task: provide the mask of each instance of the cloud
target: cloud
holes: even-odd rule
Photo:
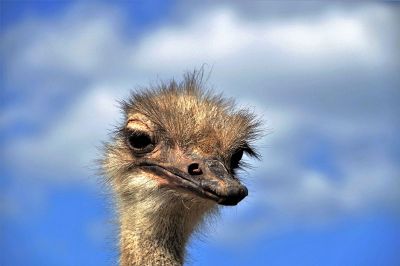
[[[17,141],[8,147],[7,156],[8,165],[15,168],[19,175],[28,177],[33,176],[40,178],[54,180],[62,180],[70,182],[77,180],[85,180],[85,177],[94,175],[96,147],[100,146],[100,139],[107,139],[107,132],[112,130],[117,121],[120,116],[115,100],[116,94],[111,93],[113,90],[108,87],[96,87],[87,91],[86,95],[82,95],[80,100],[70,106],[70,110],[60,117],[48,131],[42,134]],[[18,167],[22,162],[26,162],[22,168]]]
[[[260,216],[250,222],[244,219],[244,228],[275,229],[278,224],[308,224],[315,221],[330,220],[345,214],[398,205],[399,195],[394,188],[399,186],[396,158],[399,148],[395,134],[399,128],[396,119],[399,109],[397,101],[399,80],[394,75],[398,63],[393,57],[392,41],[387,38],[395,27],[396,13],[386,6],[369,6],[345,12],[339,8],[289,19],[281,16],[253,19],[225,6],[211,9],[183,19],[184,23],[169,23],[140,35],[130,35],[124,32],[125,15],[121,9],[106,13],[101,6],[86,16],[88,7],[77,5],[64,15],[49,22],[34,19],[11,28],[4,35],[2,47],[10,52],[5,56],[6,92],[14,91],[24,99],[5,108],[2,117],[2,125],[9,126],[28,121],[39,124],[43,129],[31,135],[12,139],[5,147],[6,161],[10,168],[14,168],[19,177],[40,178],[42,182],[63,182],[80,181],[93,174],[87,167],[96,156],[96,145],[107,138],[107,130],[117,123],[119,116],[115,100],[124,97],[133,86],[145,86],[149,81],[181,76],[182,72],[208,63],[214,67],[209,84],[239,99],[239,104],[250,104],[257,112],[265,114],[266,126],[274,131],[261,142],[264,161],[256,163],[256,170],[248,173],[252,196],[237,208],[245,215],[260,211]],[[225,226],[219,236],[230,236],[230,226]],[[228,217],[227,224],[231,223],[229,210],[224,214]]]
[[[353,60],[368,62],[379,60],[379,50],[374,46],[366,25],[358,16],[343,16],[343,14],[331,14],[326,17],[319,17],[311,20],[285,21],[281,20],[275,21],[247,21],[239,18],[231,9],[218,9],[204,16],[198,17],[182,30],[182,27],[166,27],[150,35],[142,41],[139,47],[139,66],[155,69],[163,68],[171,62],[181,65],[197,63],[204,61],[217,62],[232,58],[248,57],[243,63],[257,66],[263,60],[253,61],[248,59],[262,58],[275,60],[277,53],[280,60],[293,60],[293,58],[306,59],[311,63],[335,59],[338,54],[344,55],[348,54],[353,56]]]

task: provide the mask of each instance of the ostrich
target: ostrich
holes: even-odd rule
[[[218,205],[235,205],[248,195],[248,190],[237,177],[236,170],[242,166],[241,158],[244,152],[253,157],[259,157],[253,146],[253,142],[259,135],[259,123],[254,114],[247,110],[237,110],[232,101],[203,88],[202,71],[185,74],[184,80],[180,83],[173,81],[167,84],[162,84],[132,94],[129,100],[121,102],[124,115],[124,123],[116,131],[110,142],[105,144],[105,153],[102,159],[102,168],[115,197],[119,224],[120,265],[183,265],[185,256],[185,248],[190,236],[207,216],[215,212]]]

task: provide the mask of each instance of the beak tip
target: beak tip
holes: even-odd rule
[[[217,202],[221,205],[230,206],[234,206],[236,205],[248,195],[248,190],[245,186],[241,185],[240,187],[235,187],[228,190],[227,196],[223,197]]]
[[[239,190],[240,192],[243,196],[243,198],[247,196],[248,194],[248,189],[244,186],[242,186]]]

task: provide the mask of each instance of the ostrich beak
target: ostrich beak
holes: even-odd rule
[[[158,176],[165,178],[168,182],[168,186],[170,186],[187,190],[201,197],[213,200],[222,205],[231,206],[236,205],[249,194],[246,187],[242,184],[233,175],[228,172],[223,163],[218,160],[212,159],[206,159],[201,161],[197,160],[191,160],[190,164],[187,160],[183,160],[180,157],[180,162],[158,163],[146,162],[139,164],[142,169],[150,171]]]
[[[238,179],[228,172],[223,163],[217,160],[204,160],[199,169],[205,171],[198,175],[194,175],[193,178],[198,178],[200,184],[202,189],[213,194],[217,196],[218,198],[217,202],[222,205],[232,206],[237,204],[248,195],[248,190],[244,185],[240,183]]]

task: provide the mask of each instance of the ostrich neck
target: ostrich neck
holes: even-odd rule
[[[162,205],[153,199],[128,204],[120,209],[120,232],[121,236],[120,241],[120,249],[121,255],[120,262],[121,266],[140,265],[182,265],[184,260],[185,250],[185,246],[191,234],[203,215],[204,211],[195,206],[187,207],[181,200],[175,200]]]

